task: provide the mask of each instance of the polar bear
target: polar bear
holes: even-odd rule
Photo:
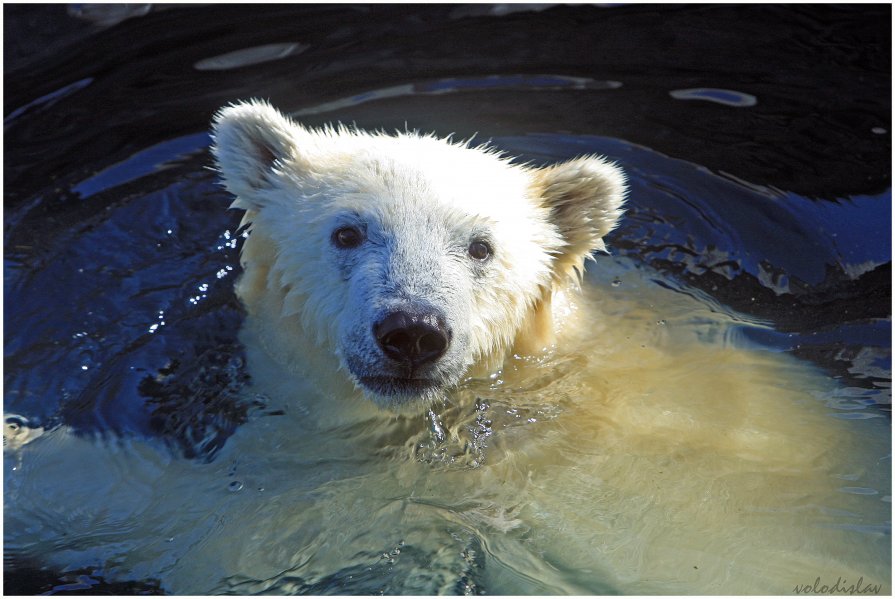
[[[232,207],[244,209],[250,233],[242,251],[244,273],[236,290],[259,329],[258,337],[278,360],[308,374],[325,389],[339,393],[339,380],[328,373],[343,372],[341,388],[353,386],[381,407],[425,406],[470,375],[498,366],[507,355],[536,353],[553,346],[561,315],[571,313],[569,297],[593,252],[606,249],[603,240],[622,217],[626,186],[623,170],[601,157],[588,156],[540,169],[516,164],[494,150],[411,133],[388,135],[340,127],[314,130],[295,123],[265,102],[251,101],[225,107],[214,117],[213,152],[225,186],[236,198]]]
[[[576,293],[582,264],[620,218],[626,183],[617,166],[588,157],[544,169],[514,165],[494,153],[408,133],[394,137],[337,129],[310,132],[260,102],[224,108],[215,122],[215,150],[219,168],[251,227],[242,256],[246,271],[237,288],[249,311],[243,336],[250,378],[239,395],[260,405],[209,461],[180,460],[150,439],[96,440],[59,426],[26,443],[10,428],[4,473],[4,547],[13,563],[37,563],[72,579],[82,571],[116,582],[149,581],[171,594],[482,594],[529,595],[658,594],[782,594],[836,588],[891,594],[891,470],[889,421],[854,405],[852,390],[793,356],[743,344],[745,328],[768,329],[665,283],[661,274],[622,256],[603,259]],[[302,385],[309,380],[332,393],[312,393]],[[643,164],[632,154],[629,173]]]

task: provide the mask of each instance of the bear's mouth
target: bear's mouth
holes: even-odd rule
[[[436,380],[431,379],[411,378],[407,378],[384,376],[366,376],[359,377],[359,381],[363,386],[377,394],[384,396],[423,396],[428,394],[441,386]]]

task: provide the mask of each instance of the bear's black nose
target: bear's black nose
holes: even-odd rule
[[[393,360],[404,363],[408,363],[415,368],[435,361],[445,353],[450,341],[450,333],[443,318],[435,312],[414,314],[403,311],[396,311],[388,314],[379,322],[374,325],[373,333],[379,345],[385,354]]]

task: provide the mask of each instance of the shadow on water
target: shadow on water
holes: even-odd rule
[[[311,126],[338,120],[373,129],[417,129],[483,140],[535,164],[595,152],[616,159],[629,174],[632,188],[626,220],[608,241],[614,253],[650,271],[654,282],[761,327],[744,326],[730,343],[763,347],[813,361],[839,381],[856,414],[889,415],[891,371],[891,89],[890,6],[715,6],[539,7],[513,6],[310,6],[123,8],[5,5],[4,179],[4,411],[25,428],[50,430],[63,424],[83,434],[160,439],[183,457],[211,463],[233,432],[253,414],[277,414],[262,396],[248,400],[238,393],[249,379],[237,333],[244,314],[231,289],[238,270],[239,216],[225,210],[228,200],[209,169],[207,125],[215,109],[238,98],[265,97]],[[85,566],[58,576],[7,555],[6,592],[158,592],[152,581],[122,587]],[[336,576],[322,587],[281,580],[290,592],[375,592],[382,577]]]

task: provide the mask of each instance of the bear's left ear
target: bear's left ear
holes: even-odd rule
[[[250,208],[257,199],[257,192],[266,188],[275,169],[288,161],[295,161],[298,157],[298,146],[309,133],[264,101],[250,101],[230,105],[220,110],[214,117],[212,130],[213,144],[211,149],[224,183],[228,190],[238,197],[234,207]]]
[[[554,265],[554,282],[562,282],[567,276],[581,276],[584,262],[595,251],[607,251],[602,238],[616,227],[623,213],[623,204],[627,190],[625,174],[618,166],[600,157],[590,156],[539,169],[533,172],[533,191],[544,207],[550,210],[550,220],[557,228],[564,243],[557,256]]]

